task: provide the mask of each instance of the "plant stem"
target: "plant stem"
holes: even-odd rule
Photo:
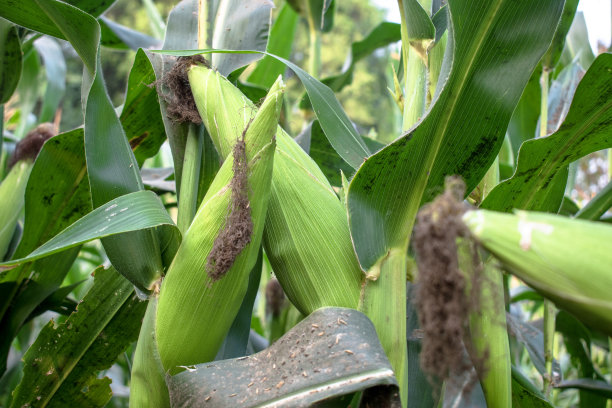
[[[320,74],[321,66],[321,34],[315,25],[310,8],[309,2],[307,0],[308,13],[309,41],[309,65],[308,70],[310,75],[311,75],[315,78],[319,78]]]
[[[207,48],[207,44],[208,38],[207,39],[208,31],[208,0],[198,0],[198,48],[203,49]]]
[[[362,300],[360,304],[360,310],[366,314],[372,321],[376,329],[380,341],[393,369],[399,385],[402,406],[407,406],[407,396],[408,388],[406,321],[406,279],[407,257],[405,250],[401,249],[391,249],[386,256],[373,267],[381,270],[377,280],[366,279],[363,290]]]
[[[491,258],[479,264],[482,271],[479,306],[479,310],[471,313],[469,321],[470,337],[477,359],[486,358],[485,367],[487,368],[486,373],[478,373],[488,407],[493,408],[512,408],[511,370],[510,346],[507,332],[504,277],[500,270],[494,266]],[[499,168],[499,158],[498,156],[478,186],[480,194],[481,203],[500,181]],[[468,268],[474,268],[471,248],[463,249],[460,246],[459,251],[463,251],[468,258],[462,262]]]
[[[194,124],[190,124],[189,126],[185,151],[181,181],[181,188],[179,193],[177,225],[182,234],[184,235],[191,223],[195,215],[197,207],[198,190],[203,140],[202,133],[198,131],[198,126]]]

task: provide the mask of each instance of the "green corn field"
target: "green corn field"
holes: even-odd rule
[[[588,40],[594,28],[583,12],[589,0],[183,0],[0,0],[0,407],[216,407],[612,408],[612,57],[608,40],[595,52]],[[610,21],[610,1],[599,0],[595,8]]]

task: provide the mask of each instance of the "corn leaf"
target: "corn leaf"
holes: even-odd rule
[[[286,2],[282,7],[270,31],[266,52],[289,59],[294,40],[294,34],[299,20],[298,15]],[[276,78],[284,73],[286,69],[283,63],[271,57],[266,55],[258,62],[256,67],[247,79],[248,82],[268,88],[273,84]]]
[[[127,85],[127,92],[120,118],[125,133],[139,166],[141,166],[147,158],[155,156],[166,139],[164,124],[155,87],[150,87],[155,81],[155,73],[152,65],[143,50],[138,50],[131,69]]]
[[[612,82],[610,73],[612,69],[612,54],[601,54],[593,64],[578,86],[567,117],[557,132],[550,136],[525,142],[521,148],[516,172],[513,177],[497,186],[487,197],[481,207],[501,211],[509,211],[513,208],[529,209],[556,212],[563,197],[564,189],[554,188],[556,184],[555,179],[561,170],[570,163],[592,152],[612,146],[612,137],[608,126],[612,118]]]
[[[435,36],[435,27],[429,16],[428,11],[425,11],[418,0],[401,0],[400,5],[403,9],[403,17],[407,32],[407,36],[404,40],[412,41],[433,40]],[[409,43],[402,46],[408,47]]]
[[[491,1],[450,0],[448,4],[451,21],[445,65],[452,66],[449,77],[426,117],[414,128],[395,142],[371,157],[361,166],[350,185],[348,199],[349,219],[354,245],[362,267],[367,270],[386,254],[390,247],[406,247],[418,208],[425,201],[429,201],[439,190],[447,174],[459,174],[465,179],[468,192],[475,187],[493,162],[501,146],[509,119],[532,72],[549,45],[564,4],[550,0],[538,2],[501,0]],[[468,20],[472,24],[461,23]]]
[[[537,388],[517,369],[513,365],[512,370],[512,404],[513,408],[552,408],[553,406],[545,398]]]
[[[20,407],[26,404],[32,407],[59,406],[68,399],[72,404],[75,390],[80,395],[82,388],[92,387],[95,396],[100,397],[95,388],[105,386],[108,400],[109,396],[109,380],[96,380],[97,371],[110,367],[119,353],[125,349],[138,332],[144,309],[133,296],[133,286],[113,269],[106,270],[101,267],[95,273],[94,284],[80,304],[77,312],[73,313],[64,323],[57,327],[52,320],[43,329],[34,343],[24,355],[24,376],[13,395],[12,407]],[[72,388],[73,382],[84,387]],[[86,395],[81,395],[80,402],[85,401]]]
[[[67,0],[66,2],[76,7],[93,16],[97,17],[101,15],[105,11],[113,4],[114,4],[116,0]]]
[[[72,224],[58,234],[26,256],[1,263],[0,267],[11,266],[33,261],[74,247],[93,240],[130,232],[159,227],[174,229],[175,225],[157,196],[149,191],[140,191],[121,196],[95,209]]]
[[[271,13],[274,3],[270,0],[220,0],[216,12],[209,15],[215,19],[209,21],[213,30],[211,41],[211,48],[225,49],[252,50],[264,51],[267,45],[271,22]],[[210,63],[225,77],[235,70],[261,58],[261,55],[251,54],[214,54]]]
[[[0,20],[0,104],[6,103],[12,95],[18,84],[21,73],[22,56],[21,51],[21,44],[18,36],[17,29],[13,24],[5,20]],[[0,140],[0,153],[2,152]]]
[[[0,15],[28,28],[70,41],[85,64],[85,72],[83,86],[83,102],[85,114],[85,149],[93,206],[97,207],[121,195],[143,189],[136,161],[130,147],[121,124],[107,93],[100,68],[99,54],[100,26],[94,17],[66,3],[55,0],[51,1],[29,0],[15,4],[6,0],[1,1]],[[111,237],[102,242],[109,257],[116,268],[144,292],[148,292],[161,275],[163,267],[158,241],[153,231],[135,231],[129,235],[120,237]]]
[[[66,63],[62,51],[58,42],[54,39],[47,37],[42,37],[34,41],[34,45],[44,64],[47,83],[39,120],[39,122],[51,122],[53,121],[60,102],[65,94],[66,80]]]
[[[32,169],[26,190],[25,201],[25,219],[23,235],[14,255],[17,259],[26,255],[82,216],[91,210],[89,187],[86,176],[82,128],[77,130],[59,135],[49,140],[43,147]],[[61,284],[78,252],[78,248],[17,267],[0,275],[0,282],[10,282],[21,283],[23,279],[31,275],[31,279],[43,287],[43,291],[19,295],[19,299],[13,299],[17,293],[17,286],[3,296],[0,302],[0,316],[2,316],[2,342],[0,361],[3,372],[6,362],[6,357],[13,338],[33,309]],[[15,304],[11,312],[4,314],[13,300]]]
[[[235,405],[243,407],[270,406],[306,406],[338,396],[382,385],[381,398],[375,406],[400,407],[396,380],[378,341],[373,325],[364,314],[351,309],[333,308],[323,308],[314,312],[267,349],[252,356],[198,365],[168,379],[172,407],[185,407],[197,405],[206,405],[212,407],[225,407]]]

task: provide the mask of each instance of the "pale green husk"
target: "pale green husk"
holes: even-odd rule
[[[188,230],[162,284],[159,300],[156,323],[156,334],[159,352],[164,369],[175,373],[178,366],[186,366],[213,360],[237,313],[247,288],[249,273],[256,260],[261,240],[270,191],[275,146],[274,131],[277,125],[282,101],[283,84],[279,79],[274,85],[254,120],[249,125],[245,135],[248,175],[249,197],[253,230],[250,243],[239,253],[232,266],[221,279],[213,281],[206,271],[207,257],[219,232],[223,226],[230,207],[231,193],[230,183],[233,176],[233,156],[229,155],[213,181]],[[235,130],[241,134],[248,124],[235,121]]]

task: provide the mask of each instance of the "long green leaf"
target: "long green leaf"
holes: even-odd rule
[[[152,65],[144,51],[138,49],[128,80],[126,97],[120,118],[125,133],[139,166],[143,164],[146,159],[155,156],[166,139],[164,124],[156,91],[151,85],[155,82],[155,74]]]
[[[140,300],[136,295],[132,293],[87,350],[60,386],[49,403],[49,407],[57,407],[78,406],[82,408],[98,408],[106,406],[112,398],[112,391],[110,385],[111,379],[107,377],[98,378],[100,371],[109,369],[116,361],[119,355],[137,339],[139,331],[147,303]]]
[[[60,47],[57,41],[48,37],[42,37],[33,42],[36,49],[43,61],[47,82],[46,88],[40,115],[39,122],[53,122],[59,104],[65,93],[66,83],[66,63]]]
[[[264,51],[266,49],[271,22],[271,11],[275,4],[270,0],[220,0],[212,27],[213,31],[211,47],[221,49],[235,49]],[[225,77],[235,70],[260,58],[260,55],[236,54],[223,55],[219,54],[212,56],[211,64]]]
[[[94,71],[100,31],[95,28],[97,24],[94,18],[75,7],[63,2],[48,0],[25,0],[17,2],[9,0],[0,0],[0,16],[30,29],[62,39],[70,41],[76,51],[82,59],[85,65],[90,71]],[[76,21],[80,24],[68,24]]]
[[[299,20],[298,15],[286,2],[282,7],[271,29],[266,52],[285,58],[289,59],[294,40],[294,34]],[[274,82],[278,76],[283,74],[286,68],[283,63],[269,56],[265,56],[258,63],[256,67],[248,78],[248,82],[269,88]]]
[[[553,69],[561,56],[564,47],[567,34],[572,24],[579,0],[566,0],[561,18],[549,49],[542,59],[543,68],[549,70]]]
[[[22,57],[21,46],[16,27],[12,24],[4,19],[0,19],[0,104],[6,103],[12,95],[18,84],[21,72]],[[2,152],[0,143],[0,154]]]
[[[60,388],[69,378],[73,371],[87,368],[90,374],[92,367],[83,366],[79,369],[78,363],[92,347],[97,339],[102,337],[100,346],[104,349],[107,340],[103,339],[103,330],[107,329],[112,319],[126,302],[133,292],[133,286],[113,269],[100,268],[96,271],[94,284],[79,306],[78,311],[69,317],[67,321],[57,328],[52,320],[43,329],[37,339],[24,356],[24,377],[14,392],[11,408],[24,406],[39,407],[48,406]],[[113,360],[121,350],[117,350],[114,343],[112,348]],[[76,380],[82,381],[85,377]]]
[[[390,247],[406,247],[418,208],[422,202],[430,200],[440,188],[446,175],[459,174],[466,180],[467,191],[471,191],[482,178],[500,149],[508,122],[521,93],[538,61],[548,47],[561,13],[562,3],[550,0],[536,2],[501,0],[449,0],[451,21],[446,59],[448,65],[452,57],[452,69],[443,89],[428,114],[417,126],[395,142],[371,157],[361,166],[350,185],[348,198],[349,220],[355,248],[362,267],[368,269],[384,256]]]
[[[109,8],[117,0],[67,0],[66,2],[82,10],[87,13],[97,17]]]
[[[0,267],[11,266],[33,261],[65,250],[93,240],[125,233],[158,227],[175,228],[174,224],[158,197],[150,191],[141,191],[121,196],[95,209],[68,227],[28,255],[18,259],[14,259],[0,264]]]
[[[502,211],[509,211],[513,208],[530,209],[556,212],[561,202],[564,191],[553,187],[558,183],[554,182],[560,171],[571,162],[592,152],[612,146],[612,136],[609,126],[612,116],[612,54],[601,54],[594,63],[578,86],[569,112],[563,124],[555,134],[547,137],[525,142],[521,148],[516,172],[513,177],[497,186],[483,202],[482,207]]]
[[[428,13],[417,0],[399,0],[400,5],[403,9],[403,16],[407,34],[406,41],[434,40],[435,35],[435,27]],[[410,44],[404,44],[406,47]]]

